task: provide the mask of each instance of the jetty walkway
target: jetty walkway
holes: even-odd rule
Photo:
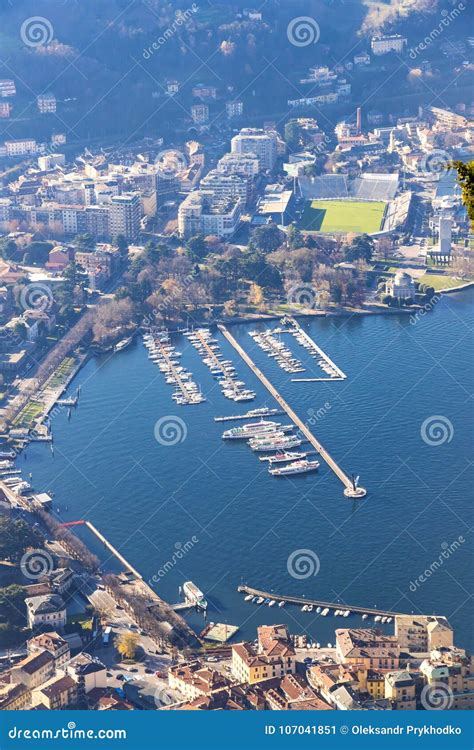
[[[344,494],[346,497],[359,499],[365,496],[367,492],[365,488],[355,486],[351,479],[340,467],[320,442],[316,438],[304,422],[298,416],[267,378],[255,364],[245,350],[241,347],[223,323],[217,325],[221,332],[267,389],[280,406],[288,415],[300,431],[313,446],[329,467],[335,474],[344,486]]]
[[[296,596],[280,595],[273,592],[267,592],[245,585],[239,585],[237,590],[241,593],[262,597],[265,599],[271,599],[297,605],[310,605],[317,606],[331,610],[350,610],[350,612],[355,614],[391,617],[401,616],[405,614],[401,612],[367,607],[355,606],[345,603],[338,602],[338,603]]]

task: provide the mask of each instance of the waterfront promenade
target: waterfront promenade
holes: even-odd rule
[[[267,378],[256,365],[244,349],[240,346],[236,340],[228,330],[225,325],[219,323],[218,327],[221,332],[267,389],[280,406],[288,415],[304,436],[313,446],[329,467],[335,474],[344,486],[344,495],[349,498],[359,499],[364,497],[368,492],[362,487],[354,487],[353,481],[342,469],[323,446],[316,438],[311,431],[283,398]]]

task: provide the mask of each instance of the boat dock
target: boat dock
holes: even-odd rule
[[[349,604],[340,602],[336,603],[322,600],[311,599],[306,597],[279,595],[273,592],[267,592],[245,585],[239,585],[237,589],[239,593],[244,593],[248,595],[256,596],[277,601],[285,601],[285,603],[299,605],[310,605],[328,609],[332,611],[344,609],[354,614],[379,616],[384,617],[394,617],[407,614],[400,612],[367,607],[354,606]]]
[[[219,324],[218,327],[221,332],[267,389],[279,405],[288,415],[301,432],[316,450],[329,467],[335,474],[344,486],[344,495],[349,498],[359,499],[365,496],[367,492],[365,488],[356,486],[353,481],[339,466],[310,430],[283,398],[236,340],[230,333],[224,324]]]
[[[159,341],[156,341],[155,344],[168,368],[174,380],[177,387],[181,391],[182,397],[187,404],[193,403],[193,401],[190,397],[190,393],[179,373],[175,364],[167,351],[166,346]]]
[[[222,373],[223,376],[227,379],[228,387],[232,389],[234,397],[238,396],[240,390],[234,382],[233,378],[229,378],[225,368],[213,349],[210,346],[206,338],[200,330],[196,330],[193,332],[206,352],[207,357],[212,361],[214,367],[218,368]]]
[[[327,365],[335,371],[336,375],[330,378],[326,378],[329,380],[344,380],[348,377],[313,340],[300,325],[297,320],[287,315],[286,320],[298,334],[301,337],[307,342],[309,351],[313,350],[316,353],[327,363]],[[291,382],[311,382],[311,380],[305,378],[305,379],[294,378]]]
[[[266,411],[262,410],[258,415],[254,413],[249,413],[241,415],[233,415],[213,417],[215,422],[222,422],[242,420],[251,419],[255,419],[258,417],[275,416],[284,414],[283,410],[271,409]]]

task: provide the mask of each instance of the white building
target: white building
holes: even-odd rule
[[[233,153],[227,153],[217,162],[217,170],[224,174],[235,174],[253,179],[258,173],[260,168],[258,157],[252,153],[245,154]]]
[[[231,174],[227,175],[217,170],[211,170],[201,181],[201,189],[207,193],[211,193],[215,198],[221,198],[236,197],[240,198],[242,206],[246,205],[249,195],[249,179],[240,176],[236,174]]]
[[[37,106],[40,113],[56,113],[56,97],[51,93],[45,93],[47,94],[42,94],[37,97]]]
[[[257,155],[262,169],[272,169],[277,159],[277,135],[273,132],[255,128],[243,128],[240,133],[232,138],[231,143],[231,151],[234,153],[247,154],[251,153]]]
[[[439,221],[439,233],[438,252],[442,255],[448,255],[451,253],[452,241],[452,218],[448,216],[440,216]]]
[[[405,272],[397,272],[393,279],[388,280],[386,285],[388,294],[397,299],[407,299],[409,298],[414,299],[416,291],[415,283],[412,277]]]
[[[46,156],[42,156],[38,158],[38,165],[41,171],[48,171],[52,169],[55,165],[61,166],[65,166],[65,154],[55,153]]]
[[[122,234],[128,240],[134,240],[138,237],[140,229],[141,208],[140,193],[124,193],[124,194],[112,197],[110,201],[109,212],[109,234],[113,239]]]
[[[16,91],[15,82],[10,79],[2,79],[0,82],[0,98],[4,98],[16,95]]]
[[[195,104],[191,106],[191,116],[194,123],[198,125],[205,124],[209,121],[209,109],[208,105],[204,104]]]
[[[26,138],[28,139],[21,139],[5,141],[6,154],[10,157],[23,156],[37,153],[37,144],[35,139]]]
[[[45,594],[47,595],[36,596],[25,599],[25,603],[27,612],[27,622],[30,629],[45,625],[53,629],[63,628],[66,623],[66,606],[61,596],[54,594]]]
[[[202,191],[194,191],[189,194],[181,204],[178,211],[178,229],[181,237],[188,238],[198,234],[205,235],[213,235],[221,237],[228,237],[234,234],[240,224],[241,210],[241,200],[237,197],[232,197],[219,199]]]
[[[374,55],[380,56],[391,52],[402,53],[407,43],[407,38],[397,34],[395,35],[385,35],[371,38],[371,49]]]
[[[226,102],[226,113],[228,118],[238,117],[243,115],[243,110],[244,106],[242,100],[235,100],[237,101]]]

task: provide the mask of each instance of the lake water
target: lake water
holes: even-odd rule
[[[359,618],[323,618],[291,606],[280,609],[247,604],[236,590],[241,581],[266,590],[399,611],[446,615],[455,628],[457,645],[471,647],[472,548],[469,527],[472,523],[473,372],[472,327],[474,292],[443,297],[431,313],[411,323],[409,316],[366,316],[318,318],[303,322],[306,330],[348,376],[344,382],[296,384],[255,343],[247,331],[265,325],[234,326],[232,332],[300,416],[306,420],[314,411],[320,414],[311,429],[347,473],[356,472],[369,495],[357,503],[344,498],[341,484],[323,461],[318,473],[292,478],[273,478],[247,445],[220,439],[226,424],[215,423],[212,417],[273,404],[271,397],[223,337],[216,333],[223,352],[233,361],[241,378],[259,394],[252,404],[235,404],[225,399],[200,357],[185,337],[177,337],[175,343],[207,399],[204,405],[180,407],[170,398],[172,391],[140,342],[112,357],[91,359],[75,379],[70,391],[81,385],[80,404],[69,420],[65,411],[53,419],[54,457],[45,443],[29,446],[23,468],[32,472],[35,489],[54,492],[54,505],[63,520],[90,519],[167,601],[178,601],[178,585],[191,578],[210,600],[209,619],[239,625],[239,637],[254,638],[257,624],[284,621],[294,633],[307,632],[314,641],[334,642],[334,628],[362,623]],[[161,445],[154,436],[156,421],[164,416],[180,417],[183,440],[173,445]],[[317,567],[309,577],[296,578],[287,570],[290,554],[305,549]],[[284,338],[313,371],[316,364],[292,337]],[[188,619],[198,630],[204,623],[202,616],[192,612]]]

